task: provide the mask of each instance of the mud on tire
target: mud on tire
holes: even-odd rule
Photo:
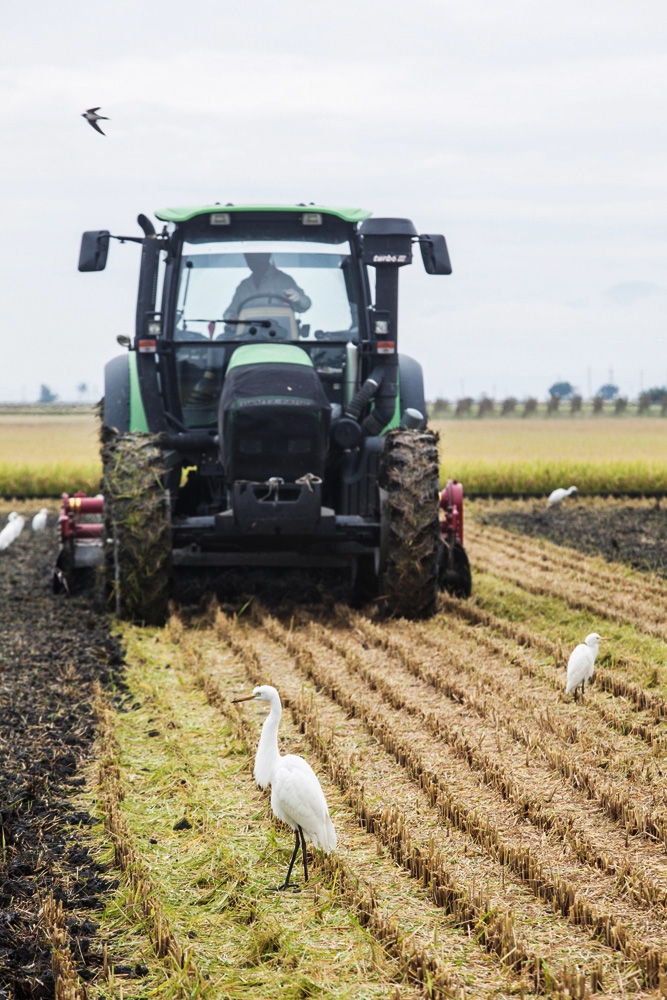
[[[397,429],[388,434],[382,458],[379,485],[386,493],[383,518],[386,522],[386,552],[384,586],[387,613],[412,619],[427,618],[435,613],[438,588],[438,560],[440,545],[438,502],[438,463],[437,436],[427,431]]]
[[[163,624],[167,613],[171,565],[171,526],[166,496],[162,483],[163,468],[161,451],[150,434],[138,433],[120,434],[108,428],[102,428],[103,491],[105,498],[105,536],[113,541],[105,551],[104,586],[109,609],[132,621],[150,624]]]

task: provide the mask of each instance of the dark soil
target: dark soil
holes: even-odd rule
[[[103,947],[95,938],[95,916],[114,883],[83,845],[80,831],[101,820],[75,808],[70,797],[85,783],[78,771],[88,756],[94,736],[92,698],[94,681],[121,683],[122,652],[105,619],[83,598],[56,597],[51,593],[50,572],[56,554],[54,504],[46,533],[33,534],[28,517],[21,537],[0,555],[0,919],[0,998],[54,997],[50,950],[38,914],[50,890],[66,911],[70,947],[81,978],[88,981],[100,973]],[[15,505],[22,514],[32,516],[41,504],[33,502],[32,506]],[[0,504],[0,522],[4,525],[9,506]]]
[[[598,501],[591,504],[577,500],[547,509],[545,502],[531,507],[518,503],[515,509],[504,504],[500,510],[488,509],[480,515],[484,523],[495,524],[520,533],[543,538],[559,544],[571,546],[589,554],[600,554],[607,560],[624,562],[639,570],[651,570],[667,577],[667,504],[663,509],[658,501],[623,505],[615,501],[603,505]]]

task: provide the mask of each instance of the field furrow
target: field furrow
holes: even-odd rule
[[[603,586],[593,572],[577,575],[574,571],[560,572],[557,564],[546,554],[530,559],[512,546],[513,535],[500,529],[473,528],[467,534],[467,547],[475,567],[500,576],[535,594],[560,597],[571,607],[589,612],[603,619],[633,624],[648,634],[667,641],[667,625],[664,612],[664,602],[641,594],[641,587],[632,592]],[[540,542],[533,542],[534,550],[539,551]],[[587,557],[581,556],[583,566]]]
[[[535,996],[664,1000],[667,990],[667,630],[662,611],[667,583],[543,541],[476,524],[473,513],[468,533],[475,592],[468,601],[441,594],[437,614],[428,621],[383,620],[372,606],[361,611],[340,605],[281,605],[270,612],[256,598],[174,612],[164,630],[124,627],[127,687],[115,714],[100,700],[100,809],[122,875],[116,909],[127,903],[127,919],[152,942],[151,977],[163,970],[170,994],[215,1000],[255,995],[365,1000],[484,1000]],[[267,708],[262,702],[232,703],[258,684],[273,684],[283,698],[280,751],[305,755],[321,780],[340,842],[329,857],[311,849],[311,878],[299,893],[267,893],[283,878],[292,849],[291,833],[273,817],[267,792],[258,790],[252,776],[253,757]],[[607,637],[585,697],[564,696],[565,670],[570,650],[592,630]],[[113,988],[107,985],[93,1000],[111,1000]]]
[[[628,958],[625,974],[639,962],[646,982],[658,985],[662,942],[646,944],[646,913],[637,922],[642,941],[614,914],[597,915],[565,880],[551,880],[545,869],[532,863],[531,846],[521,832],[514,834],[515,818],[499,836],[496,814],[491,822],[462,796],[479,800],[486,792],[456,756],[436,751],[429,734],[415,735],[415,720],[378,702],[377,691],[348,669],[342,657],[336,666],[329,647],[314,642],[308,630],[285,630],[275,619],[265,618],[261,627],[242,635],[237,629],[227,636],[242,657],[255,661],[257,672],[267,674],[262,664],[270,662],[273,680],[296,697],[304,676],[323,689],[339,706],[318,700],[317,715],[323,730],[332,732],[328,743],[342,753],[340,726],[355,729],[350,749],[365,792],[386,809],[395,801],[406,811],[401,822],[413,850],[410,857],[433,858],[434,852],[448,851],[451,869],[452,836],[456,830],[463,841],[463,856],[456,859],[456,870],[471,868],[469,858],[482,853],[473,884],[482,885],[497,905],[510,905],[515,935],[542,947],[549,940],[550,968],[567,979],[575,952],[588,969],[601,963],[609,975],[608,962],[616,963],[611,949],[617,948]],[[375,747],[366,748],[359,761],[359,747],[371,734],[395,763],[385,760]],[[531,965],[530,947],[516,945],[518,955],[525,953],[522,964]],[[293,662],[277,656],[274,643],[281,644]],[[572,929],[572,917],[579,918],[579,934]],[[562,910],[570,914],[570,920],[563,921]],[[597,943],[598,934],[610,945]],[[426,863],[432,878],[435,868]],[[373,762],[366,760],[372,750]],[[396,763],[405,774],[396,771]]]
[[[303,753],[304,729],[308,743],[322,755],[323,763],[334,775],[338,788],[326,784],[326,792],[340,841],[335,858],[323,862],[343,896],[381,946],[395,958],[411,980],[431,984],[435,993],[441,988],[446,996],[484,997],[517,995],[521,990],[532,995],[532,985],[543,983],[547,973],[538,959],[522,980],[512,972],[512,932],[494,919],[489,902],[478,889],[470,899],[462,892],[456,896],[450,883],[436,887],[440,895],[447,893],[453,918],[428,897],[437,890],[425,888],[426,879],[409,878],[406,870],[397,869],[392,856],[399,860],[406,850],[411,855],[401,810],[392,803],[383,809],[362,783],[356,767],[356,757],[366,756],[366,747],[377,754],[375,741],[368,737],[356,743],[352,761],[338,751],[338,742],[343,730],[353,725],[343,713],[325,722],[312,705],[322,699],[313,691],[304,692],[303,678],[293,671],[285,676],[282,660],[289,660],[273,642],[268,644],[273,657],[266,667],[258,659],[258,647],[220,615],[215,632],[183,633],[179,644],[186,650],[185,665],[197,684],[205,693],[208,700],[232,720],[250,749],[255,747],[263,714],[252,727],[229,701],[239,693],[244,675],[250,683],[267,682],[278,685],[289,713],[284,714],[281,726],[283,750]],[[503,947],[508,969],[480,948],[480,936],[490,940],[495,933],[494,955]],[[220,653],[220,634],[234,654],[233,660]],[[330,722],[336,725],[335,747],[330,740]],[[472,856],[466,864],[475,866]]]
[[[667,601],[667,579],[652,573],[640,573],[619,563],[611,564],[600,557],[586,554],[546,540],[524,536],[506,529],[486,524],[480,525],[473,517],[471,526],[473,543],[478,539],[485,539],[496,548],[526,564],[546,568],[563,578],[590,583],[597,587],[601,593],[617,595],[621,594],[641,602]]]

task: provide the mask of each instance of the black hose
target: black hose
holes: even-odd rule
[[[363,411],[374,397],[380,387],[382,380],[382,375],[376,369],[366,380],[345,409],[345,415],[351,417],[358,422]]]

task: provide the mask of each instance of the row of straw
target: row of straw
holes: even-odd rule
[[[350,696],[305,647],[302,638],[286,630],[276,621],[267,617],[264,621],[264,627],[274,640],[284,645],[302,670],[318,684],[346,710],[360,719],[369,731],[426,792],[431,805],[437,808],[443,820],[470,836],[502,864],[510,867],[538,898],[544,899],[574,923],[589,929],[608,946],[618,950],[642,969],[648,985],[657,986],[661,971],[667,971],[667,958],[659,947],[647,945],[628,930],[623,921],[610,914],[601,913],[582,898],[568,880],[546,871],[529,847],[517,846],[505,842],[494,825],[475,808],[467,806],[443,788],[438,775],[430,771],[416,750],[398,737],[393,727],[383,719],[375,704],[362,702],[357,694]]]
[[[504,964],[529,977],[532,987],[565,996],[565,979],[551,974],[544,960],[516,932],[512,911],[492,901],[487,891],[460,883],[432,839],[421,844],[414,843],[403,811],[395,805],[381,809],[369,804],[358,778],[336,750],[334,734],[321,731],[312,703],[303,697],[289,703],[289,707],[295,720],[313,747],[328,767],[333,779],[344,791],[361,824],[387,848],[398,863],[427,888],[434,902],[453,916],[459,926],[473,934],[481,945],[500,958]],[[370,712],[330,681],[325,668],[303,649],[301,642],[271,619],[264,619],[264,626],[290,652],[300,669],[332,697],[351,715],[358,717],[389,753],[403,765],[424,790],[446,824],[460,829],[482,844],[486,840],[496,843],[500,864],[519,861],[504,850],[496,834],[474,810],[466,810],[440,787],[437,776],[429,774],[408,747],[399,744],[389,727],[375,724]],[[221,614],[216,623],[218,633],[242,659],[251,677],[258,680],[266,674],[265,663],[239,628]],[[600,964],[592,972],[589,984],[570,996],[588,996],[602,987],[602,969]],[[567,973],[568,983],[583,983],[578,969],[572,968]],[[609,940],[615,943],[619,936],[610,920]],[[656,983],[660,972],[656,969]]]
[[[192,958],[191,950],[182,946],[173,933],[157,897],[156,888],[150,875],[135,849],[130,831],[121,809],[123,794],[120,778],[119,749],[115,734],[113,716],[100,685],[97,686],[94,705],[98,727],[99,769],[98,776],[100,803],[103,811],[105,828],[113,845],[115,864],[127,876],[129,884],[128,915],[136,912],[144,923],[149,935],[156,957],[167,960],[185,983],[176,994],[186,998],[191,997],[194,991],[203,989],[205,983]]]
[[[530,753],[538,743],[543,759],[578,791],[583,790],[588,797],[598,803],[615,823],[622,823],[627,835],[639,835],[652,841],[657,840],[667,847],[667,822],[660,808],[648,808],[633,801],[632,789],[623,788],[616,782],[598,777],[593,770],[576,759],[576,751],[569,746],[577,731],[558,732],[558,725],[547,710],[539,712],[536,718],[542,732],[537,735],[529,729],[518,725],[510,709],[506,709],[503,723],[514,739],[524,744]],[[419,676],[419,658],[414,652],[414,646],[369,622],[364,622],[363,629],[367,636],[375,638],[384,649],[395,654],[399,653],[404,666]],[[485,714],[485,704],[461,687],[453,697],[480,714]],[[450,697],[451,681],[438,683],[430,671],[422,677]],[[494,709],[495,721],[502,719],[499,701]],[[558,739],[550,742],[545,737],[545,733],[557,733]],[[498,691],[504,697],[508,692]]]
[[[396,918],[381,908],[371,884],[358,876],[344,860],[338,857],[324,857],[323,866],[343,903],[355,914],[360,923],[398,962],[403,973],[410,981],[420,984],[426,995],[433,1000],[444,1000],[458,995],[455,984],[439,960],[436,951],[415,941],[413,936],[404,934]],[[183,643],[182,664],[192,672],[195,682],[203,692],[209,704],[215,706],[229,718],[237,736],[249,752],[254,748],[257,733],[241,713],[234,709],[214,678],[203,669],[199,649],[186,643],[179,618],[173,614],[168,624],[172,639]],[[266,682],[266,668],[255,660],[251,661],[245,655],[244,664],[252,680]],[[221,612],[216,621],[218,634],[227,634],[229,622]],[[309,723],[301,722],[301,728],[310,737],[312,729]],[[237,652],[239,647],[230,643]]]
[[[56,902],[50,891],[40,911],[40,921],[47,941],[51,949],[52,970],[54,979],[54,992],[55,1000],[87,1000],[88,993],[85,986],[79,979],[70,947],[65,921],[65,917],[62,901]]]
[[[411,701],[405,689],[393,683],[388,675],[375,670],[331,631],[314,624],[311,629],[321,641],[344,658],[348,666],[375,690],[379,690],[393,708],[417,716],[420,724],[449,746],[489,787],[499,792],[506,801],[512,804],[518,818],[527,818],[539,829],[554,833],[569,846],[579,860],[599,870],[619,876],[637,902],[667,908],[667,894],[662,886],[650,878],[640,867],[600,849],[582,830],[576,829],[571,816],[562,817],[546,803],[539,792],[532,792],[497,760],[467,739],[460,729],[444,725],[436,714]],[[572,891],[557,895],[565,904],[558,907],[565,916],[569,916]],[[523,737],[529,752],[537,746],[532,734],[527,736],[524,732]],[[413,668],[413,673],[423,679],[422,674]],[[433,672],[429,671],[431,684]]]
[[[440,599],[442,610],[451,613],[473,625],[482,625],[507,636],[520,646],[538,649],[552,656],[556,666],[565,666],[565,660],[561,644],[540,633],[528,629],[523,625],[499,617],[475,604],[442,594]],[[659,693],[648,690],[627,679],[621,672],[612,672],[596,664],[595,683],[600,689],[633,703],[638,711],[650,711],[655,719],[667,718],[667,702]],[[638,727],[636,734],[653,746],[656,735],[648,733],[648,727]],[[621,655],[616,657],[616,665],[621,669],[632,669],[635,664]],[[538,673],[527,664],[526,670],[534,676]],[[484,637],[480,634],[480,639],[484,642]]]

